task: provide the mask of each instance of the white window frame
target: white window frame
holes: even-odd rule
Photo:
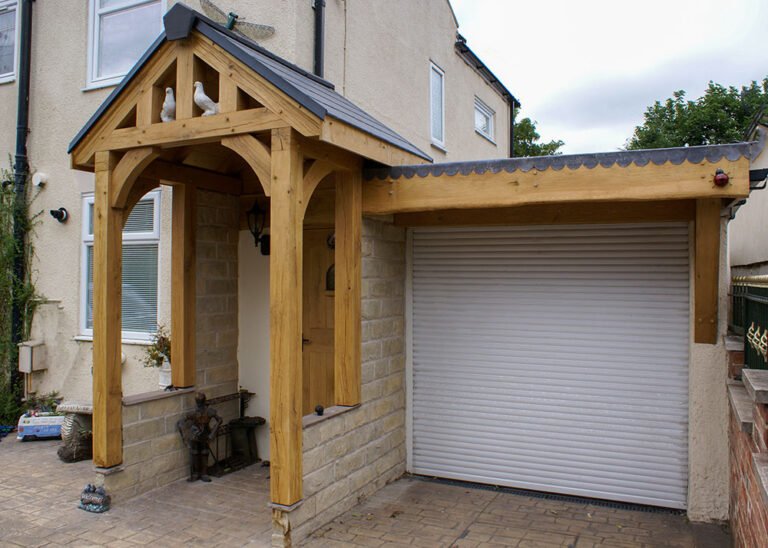
[[[121,4],[107,8],[99,8],[99,0],[88,0],[88,34],[87,67],[86,89],[93,89],[117,85],[127,73],[117,74],[99,77],[97,72],[99,52],[98,51],[101,16],[107,14],[121,11],[141,5],[153,3],[158,0],[124,0]],[[160,0],[162,14],[166,13],[167,0]]]
[[[15,36],[14,51],[13,70],[8,73],[0,74],[0,84],[7,83],[15,81],[19,58],[20,26],[20,12],[18,4],[18,0],[0,0],[0,13],[4,13],[11,10],[15,12]]]
[[[474,109],[473,114],[474,116],[478,112],[480,113],[488,119],[488,131],[487,133],[477,126],[476,121],[476,117],[473,121],[475,127],[475,131],[480,135],[495,144],[495,111],[480,99],[475,97]]]
[[[445,72],[436,64],[430,60],[429,85],[429,99],[430,107],[429,130],[432,143],[442,149],[445,149],[446,136],[445,117],[445,106],[446,102],[445,93]],[[441,98],[442,102],[440,106],[441,108],[440,117],[441,115],[442,138],[436,137],[433,133],[432,123],[435,106],[433,102],[433,80],[432,76],[433,72],[439,74],[441,85]]]
[[[92,340],[93,334],[93,329],[87,327],[88,263],[88,248],[93,246],[94,236],[89,230],[91,210],[90,206],[94,204],[94,193],[84,193],[82,199],[82,235],[80,295],[80,338],[87,340]],[[153,200],[153,231],[144,232],[122,233],[122,247],[139,244],[158,244],[158,277],[157,281],[158,295],[158,302],[157,319],[160,313],[159,308],[161,300],[160,291],[160,271],[161,257],[160,234],[160,201],[161,193],[159,189],[149,192],[142,197],[139,202]],[[145,342],[151,340],[153,333],[122,330],[122,336],[123,342]]]

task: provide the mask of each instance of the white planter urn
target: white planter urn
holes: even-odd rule
[[[171,365],[167,358],[164,358],[162,366],[158,369],[159,373],[159,378],[158,383],[161,389],[165,390],[164,389],[172,384]]]

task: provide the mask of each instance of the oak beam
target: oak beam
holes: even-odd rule
[[[717,344],[718,322],[718,308],[721,222],[720,218],[721,204],[721,199],[702,199],[697,201],[696,208],[695,235],[695,284],[694,296],[695,300],[694,309],[695,316],[694,333],[694,339],[696,343]]]
[[[95,157],[94,236],[93,255],[93,463],[99,467],[112,467],[122,463],[122,405],[121,360],[122,221],[122,211],[111,207],[113,187],[112,183],[113,171],[117,164],[116,154],[98,151]]]
[[[226,137],[221,140],[221,144],[225,147],[233,151],[246,161],[259,179],[266,196],[270,196],[271,178],[271,156],[270,151],[266,145],[251,135],[244,134],[231,137]]]
[[[301,210],[302,218],[306,210],[308,205],[315,190],[321,181],[327,176],[333,172],[333,167],[330,163],[320,160],[314,160],[304,176],[302,188],[302,205]]]
[[[428,160],[390,144],[339,120],[327,116],[323,123],[320,136],[320,140],[361,156],[381,163],[388,166],[428,163]]]
[[[179,119],[165,123],[156,124],[146,127],[117,129],[98,139],[97,150],[122,150],[139,147],[157,145],[170,148],[218,141],[223,137],[246,133],[267,131],[285,124],[278,116],[263,107],[241,111],[187,119]]]
[[[127,151],[113,170],[112,179],[113,190],[111,194],[113,197],[112,207],[122,209],[126,207],[127,198],[135,181],[142,173],[145,168],[160,155],[160,149],[156,147],[143,147]]]
[[[361,169],[362,165],[361,157],[338,147],[314,138],[308,138],[300,137],[299,140],[302,153],[304,157],[318,160],[322,160],[333,165],[336,170],[357,170]]]
[[[340,172],[336,174],[335,232],[336,236],[335,255],[334,334],[334,375],[335,401],[337,405],[351,406],[361,404],[361,363],[362,333],[361,310],[362,258],[362,186],[361,173],[357,172]]]
[[[551,203],[635,201],[656,201],[707,198],[736,198],[749,196],[749,160],[745,157],[731,162],[725,158],[717,162],[685,163],[678,165],[650,163],[641,167],[636,165],[569,169],[570,168],[506,172],[493,172],[417,177],[365,181],[363,196],[363,209],[365,214],[386,214],[447,209],[475,209]],[[722,188],[714,185],[713,176],[719,167],[730,176],[730,184]]]
[[[237,111],[241,109],[243,105],[240,99],[240,93],[236,84],[224,74],[219,74],[219,104],[220,112],[224,113]]]
[[[194,90],[193,86],[198,77],[194,60],[194,51],[189,41],[180,42],[177,59],[176,88],[175,92],[176,104],[176,120],[179,121],[189,119],[193,117],[195,107],[193,98]]]
[[[303,169],[302,160],[293,130],[288,127],[272,131],[271,171],[272,177],[270,208],[271,212],[270,230],[272,241],[270,263],[270,423],[271,480],[270,484],[271,502],[287,506],[301,501],[303,476],[302,471],[302,265],[303,230],[300,203]]]
[[[177,185],[172,192],[172,216],[171,287],[172,383],[174,387],[192,387],[195,383],[195,332],[196,326],[195,299],[196,295],[195,240],[196,187],[191,185]]]
[[[203,190],[208,190],[221,193],[237,195],[242,194],[242,182],[236,178],[200,168],[156,160],[144,169],[142,176],[151,179],[156,179],[164,184],[174,185],[179,184],[194,185]]]
[[[695,220],[696,204],[694,200],[671,200],[673,201],[593,203],[588,202],[564,204],[542,204],[502,208],[474,209],[456,209],[394,214],[395,225],[410,227],[425,226],[493,226],[577,224],[691,221]]]

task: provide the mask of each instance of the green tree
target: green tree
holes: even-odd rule
[[[762,82],[752,81],[750,85],[739,88],[723,86],[710,81],[704,95],[695,100],[687,100],[685,91],[679,90],[663,102],[657,101],[645,111],[643,124],[635,128],[633,135],[626,143],[626,149],[641,149],[688,146],[730,143],[744,140],[746,133],[753,118],[768,102],[768,76]]]
[[[541,156],[562,154],[559,150],[565,143],[561,140],[553,140],[546,143],[539,143],[540,136],[536,129],[536,122],[527,117],[519,121],[515,120],[514,125],[513,156],[517,157],[530,156]],[[518,113],[515,112],[515,119]]]

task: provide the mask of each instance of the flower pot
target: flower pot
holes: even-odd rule
[[[172,384],[171,370],[171,366],[170,362],[164,358],[162,366],[158,369],[159,373],[159,379],[158,383],[161,389],[164,389]]]

